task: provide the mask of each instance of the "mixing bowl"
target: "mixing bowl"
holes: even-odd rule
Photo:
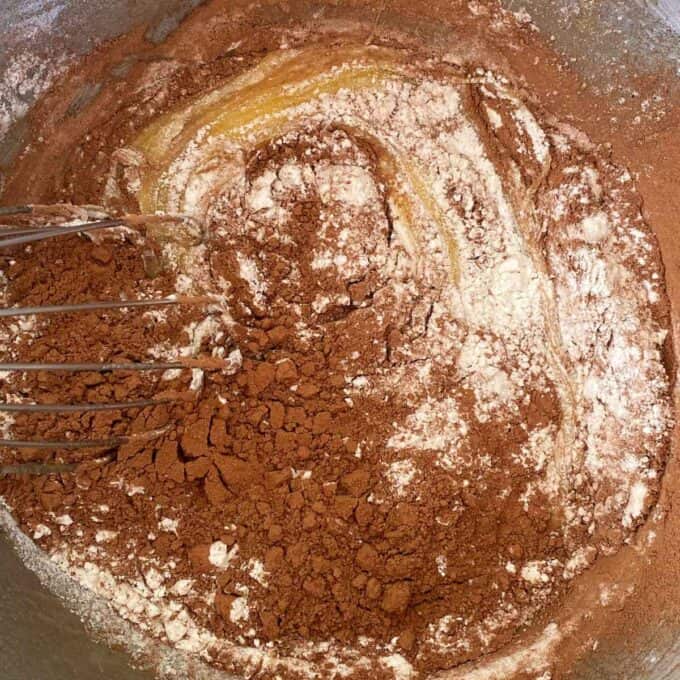
[[[0,654],[3,680],[50,679],[138,678],[153,677],[149,670],[133,670],[131,666],[156,666],[162,674],[174,677],[224,677],[218,673],[188,665],[185,660],[148,643],[121,621],[111,621],[105,606],[76,589],[53,568],[51,572],[31,543],[16,532],[8,515],[2,510],[0,541]],[[24,116],[68,58],[89,53],[99,44],[142,25],[150,42],[162,42],[202,0],[4,0],[0,9],[0,21],[5,28],[0,51],[0,179],[18,153],[31,141]],[[505,6],[522,17],[527,13],[559,52],[563,52],[592,86],[622,103],[633,96],[631,78],[653,79],[657,90],[672,98],[680,79],[680,0],[506,0]],[[622,678],[655,680],[680,678],[680,623],[673,602],[678,594],[669,587],[667,594],[647,603],[648,620],[636,620],[633,615],[612,617],[612,635],[605,635],[573,670],[573,678]],[[260,3],[260,14],[274,24],[289,26],[304,19],[354,21],[392,26],[431,44],[446,45],[447,23],[438,21],[436,2],[427,16],[405,16],[385,3],[367,1],[348,2]],[[678,302],[680,261],[671,226],[650,220],[657,230],[667,268],[672,301]],[[671,528],[680,523],[672,504],[676,464],[672,460],[658,513]],[[649,562],[664,562],[657,578],[674,580],[680,561],[672,545],[661,545]],[[664,166],[664,178],[655,176],[655,167],[649,167],[646,182],[665,181],[671,202],[678,177],[668,179],[669,166]],[[90,83],[73,105],[83,106],[98,93],[101,83]],[[660,121],[658,135],[669,135],[668,124]],[[38,578],[24,563],[42,574]],[[105,637],[108,645],[94,640]]]

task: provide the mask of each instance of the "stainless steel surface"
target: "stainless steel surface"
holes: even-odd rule
[[[25,567],[4,536],[0,532],[0,660],[0,676],[4,680],[124,680],[152,680],[152,675],[130,668],[128,655],[121,651],[115,651],[102,644],[95,643],[87,636],[80,620],[68,611],[58,599],[41,586],[36,576]]]
[[[680,0],[504,0],[502,4],[514,11],[527,10],[534,21],[553,42],[557,49],[574,58],[577,66],[585,77],[600,83],[602,89],[625,89],[629,73],[635,71],[655,71],[661,64],[670,66],[680,73]]]
[[[41,91],[42,83],[49,74],[41,58],[48,54],[53,61],[63,56],[88,53],[98,41],[112,38],[139,24],[145,24],[148,39],[161,42],[201,0],[3,0],[0,11],[4,33],[0,46],[0,175],[28,140],[22,116]],[[556,48],[571,56],[582,73],[608,90],[626,92],[628,69],[653,70],[663,63],[669,72],[680,73],[680,18],[680,0],[505,0],[505,5],[515,11],[527,9],[544,33],[553,37]],[[8,543],[0,537],[0,663],[2,680],[94,680],[98,678],[141,680],[152,676],[129,669],[127,654],[113,651],[91,640],[80,621],[41,586],[36,577],[23,566]],[[661,625],[646,632],[634,631],[635,645],[628,649],[598,650],[580,664],[575,677],[583,679],[674,680],[680,679],[680,632]],[[35,59],[34,77],[10,89],[5,80],[17,59]],[[72,106],[81,107],[99,92],[97,83],[91,83]],[[3,128],[3,120],[12,119],[11,129]],[[187,677],[199,677],[188,669]],[[125,631],[117,637],[124,642]]]

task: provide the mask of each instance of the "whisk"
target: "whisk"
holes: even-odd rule
[[[189,358],[181,357],[173,361],[135,362],[40,363],[24,362],[0,362],[0,372],[100,372],[125,371],[165,371],[171,369],[199,368],[205,370],[220,370],[231,366],[229,360],[214,358]],[[6,226],[0,228],[0,250],[75,233],[84,233],[122,227],[136,227],[156,221],[181,221],[188,218],[172,216],[155,216],[127,215],[122,217],[82,220],[64,225],[49,223],[44,225],[19,228]],[[209,296],[173,296],[163,298],[127,300],[99,300],[69,304],[0,308],[0,318],[19,317],[100,310],[163,307],[179,305],[206,305],[215,301]],[[102,403],[0,403],[0,413],[64,413],[106,411],[148,407],[173,401],[171,397],[130,401],[113,401]],[[130,436],[101,439],[58,440],[34,440],[0,439],[0,446],[15,449],[59,449],[112,448],[134,440],[158,438],[166,431],[162,429]],[[78,207],[66,205],[27,205],[23,206],[0,207],[0,217],[27,215],[47,217],[54,214],[68,215],[74,211],[91,211],[91,206]],[[0,466],[0,475],[28,473],[64,472],[75,468],[75,464],[61,463],[52,464],[33,462]]]

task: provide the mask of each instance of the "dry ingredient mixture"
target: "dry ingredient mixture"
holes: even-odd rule
[[[0,492],[25,530],[62,568],[151,635],[237,674],[270,678],[424,678],[500,649],[557,604],[575,576],[628,541],[655,501],[668,447],[671,418],[667,335],[669,324],[661,262],[629,175],[576,130],[549,118],[504,76],[452,58],[435,58],[402,49],[341,44],[227,57],[188,74],[176,63],[155,64],[109,119],[75,141],[51,199],[101,207],[63,208],[51,221],[130,213],[183,216],[175,220],[46,241],[1,254],[3,306],[209,295],[203,304],[22,317],[0,326],[4,361],[160,361],[183,357],[222,359],[225,369],[98,373],[9,373],[1,376],[6,401],[81,404],[159,398],[159,406],[89,413],[2,415],[2,436],[23,439],[130,438],[120,446],[72,451],[3,450],[1,463],[40,461],[77,462],[72,473],[2,478]]]

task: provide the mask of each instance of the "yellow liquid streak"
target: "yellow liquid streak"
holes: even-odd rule
[[[330,50],[315,48],[298,51],[275,53],[264,59],[259,65],[181,111],[167,114],[149,126],[137,139],[133,146],[143,152],[150,165],[142,174],[142,184],[139,196],[141,210],[146,213],[167,211],[169,186],[167,176],[170,166],[201,131],[199,145],[218,137],[246,149],[258,146],[295,128],[296,122],[290,110],[344,89],[358,91],[367,88],[379,89],[389,80],[407,81],[412,80],[404,71],[399,52],[384,48],[347,47]],[[444,212],[427,185],[426,172],[410,159],[389,149],[372,135],[366,135],[378,153],[384,173],[389,197],[403,220],[409,242],[404,244],[413,256],[417,256],[417,237],[415,233],[415,218],[419,209],[413,195],[420,199],[421,206],[436,225],[448,251],[451,279],[457,284],[459,279],[458,249]],[[395,180],[400,177],[405,178],[414,195],[399,188]]]

